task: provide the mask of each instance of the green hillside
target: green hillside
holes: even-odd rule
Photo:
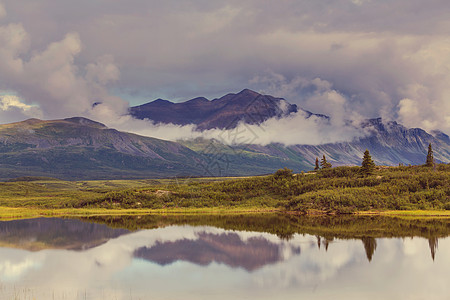
[[[188,209],[201,209],[218,208],[228,210],[253,210],[257,209],[285,211],[304,213],[325,213],[330,214],[351,213],[360,211],[407,210],[450,210],[450,165],[440,164],[435,169],[421,166],[403,167],[378,167],[373,175],[363,176],[360,171],[360,167],[340,167],[318,171],[317,173],[305,173],[293,175],[289,169],[280,170],[272,175],[243,178],[196,178],[149,180],[107,181],[68,181],[26,178],[22,181],[0,183],[0,206],[7,207],[99,209],[155,209],[159,210]]]

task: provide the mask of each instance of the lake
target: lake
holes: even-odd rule
[[[198,215],[119,217],[103,217],[76,219],[43,218],[0,222],[0,299],[450,299],[450,219],[404,219],[388,217],[305,217],[304,216],[275,215],[205,216]]]

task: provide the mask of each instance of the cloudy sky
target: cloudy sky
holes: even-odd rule
[[[29,117],[52,119],[78,115],[92,118],[128,130],[146,125],[135,123],[123,117],[129,105],[141,104],[157,98],[179,101],[201,96],[212,98],[247,88],[281,97],[308,110],[341,118],[381,117],[400,122],[408,127],[420,127],[427,130],[439,129],[450,134],[450,2],[446,0],[396,0],[303,0],[243,0],[217,1],[199,0],[173,1],[131,0],[127,1],[109,0],[0,0],[0,123],[22,120]],[[94,102],[104,103],[92,108]]]

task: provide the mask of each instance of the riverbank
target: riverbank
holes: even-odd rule
[[[0,221],[19,219],[46,217],[103,217],[126,216],[166,215],[234,215],[257,214],[268,214],[273,213],[298,215],[298,212],[288,212],[282,209],[268,208],[264,209],[260,208],[247,209],[239,208],[201,208],[190,208],[184,209],[180,208],[168,209],[118,209],[88,208],[78,209],[74,208],[58,209],[47,209],[33,208],[29,207],[25,208],[0,207]],[[402,217],[435,218],[450,218],[450,211],[415,210],[409,211],[370,211],[358,212],[351,214],[357,216],[379,216]],[[318,212],[311,212],[307,215],[314,216],[322,216],[327,214]]]
[[[7,220],[44,217],[84,217],[107,216],[133,216],[156,215],[213,215],[217,214],[224,215],[229,215],[256,214],[281,213],[281,209],[267,209],[255,208],[251,209],[227,208],[183,208],[161,209],[116,209],[94,208],[79,208],[47,209],[28,207],[17,208],[15,207],[0,207],[0,220]]]

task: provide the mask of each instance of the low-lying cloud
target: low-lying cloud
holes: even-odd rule
[[[121,130],[152,137],[169,140],[186,140],[198,138],[213,139],[228,145],[242,145],[251,144],[266,145],[272,143],[280,143],[286,145],[304,144],[311,145],[349,141],[362,136],[366,133],[360,128],[357,127],[358,123],[346,124],[342,124],[340,120],[328,119],[314,115],[309,117],[307,113],[300,111],[282,119],[274,118],[269,119],[261,124],[253,124],[239,123],[236,128],[227,130],[217,129],[213,129],[202,131],[198,131],[195,125],[156,124],[149,120],[139,120],[135,119],[130,116],[124,116],[120,117],[115,121],[105,122],[110,126]]]

